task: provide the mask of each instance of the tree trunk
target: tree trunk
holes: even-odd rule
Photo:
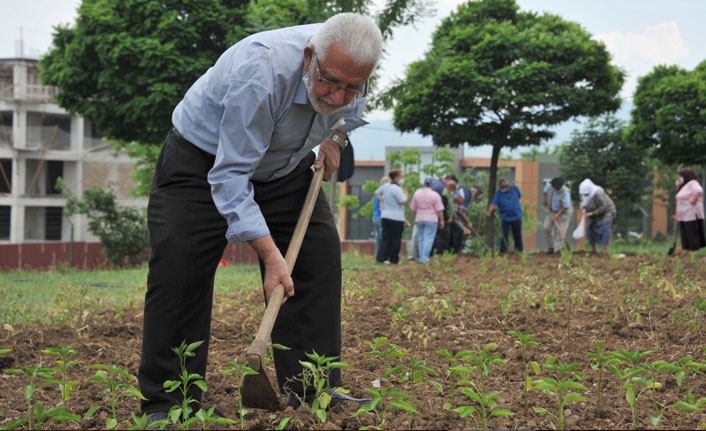
[[[497,178],[497,171],[499,155],[502,145],[496,142],[493,146],[489,176],[488,193],[487,197],[489,206],[494,196],[496,188]],[[491,248],[491,255],[493,254],[492,250],[494,250],[494,222],[495,213],[486,219],[486,242]]]

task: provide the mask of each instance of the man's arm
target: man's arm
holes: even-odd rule
[[[491,216],[496,207],[497,206],[491,203],[486,213],[486,216],[489,217]]]
[[[469,229],[472,227],[472,223],[467,217],[465,209],[461,208],[460,207],[459,214],[460,216],[464,222],[467,228]]]

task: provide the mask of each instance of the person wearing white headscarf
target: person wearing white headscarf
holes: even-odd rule
[[[603,253],[607,254],[607,248],[610,241],[611,231],[614,219],[616,215],[616,209],[614,203],[602,187],[596,185],[591,180],[587,178],[579,186],[579,192],[581,199],[581,206],[583,217],[587,218],[588,225],[587,227],[588,239],[591,246],[592,253],[596,253],[596,244],[601,244],[603,249]]]

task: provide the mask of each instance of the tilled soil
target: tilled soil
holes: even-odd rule
[[[427,265],[405,264],[344,271],[343,326],[343,361],[350,365],[343,372],[343,383],[353,396],[364,397],[377,380],[384,387],[411,393],[411,383],[402,372],[386,377],[382,356],[371,355],[368,343],[379,337],[388,338],[382,348],[395,344],[406,353],[405,359],[389,358],[387,369],[401,364],[409,369],[410,357],[435,371],[435,375],[425,373],[416,388],[416,399],[405,399],[416,407],[413,429],[473,429],[482,425],[443,406],[450,402],[449,360],[435,351],[443,348],[453,353],[466,350],[474,352],[491,342],[497,345],[489,352],[508,362],[492,365],[484,379],[485,392],[497,391],[497,406],[514,412],[513,416],[489,418],[488,426],[494,429],[557,429],[557,419],[534,412],[534,406],[557,412],[555,395],[532,389],[525,398],[522,354],[508,330],[532,334],[539,345],[528,346],[526,360],[543,364],[551,355],[566,363],[579,363],[574,370],[583,374],[587,401],[565,405],[566,429],[632,429],[632,413],[618,379],[606,371],[603,384],[600,418],[596,415],[598,376],[585,352],[595,351],[596,340],[604,340],[606,350],[656,350],[646,361],[675,361],[686,356],[704,364],[706,296],[706,262],[703,257],[684,255],[668,258],[641,256],[610,257],[575,254],[570,258],[539,254],[499,258],[440,258]],[[0,369],[38,365],[53,366],[55,359],[40,350],[75,343],[81,365],[69,369],[70,379],[80,382],[68,401],[69,411],[82,415],[93,405],[107,405],[101,386],[87,378],[96,372],[89,364],[115,364],[136,375],[140,357],[142,310],[140,306],[117,314],[109,310],[90,320],[80,335],[66,325],[38,325],[0,334],[0,348],[14,349],[0,358]],[[217,416],[237,419],[238,392],[232,376],[221,374],[230,360],[243,363],[249,335],[255,334],[263,309],[258,288],[238,296],[218,297],[214,308],[205,407],[214,407]],[[356,408],[348,403],[331,408],[323,425],[305,408],[280,412],[248,411],[243,425],[248,429],[272,429],[289,416],[288,429],[357,429],[365,426],[389,429],[408,429],[410,413],[388,406],[382,425],[373,413],[354,416]],[[689,412],[682,421],[681,411],[673,407],[681,392],[673,371],[657,374],[659,385],[653,402],[647,389],[637,400],[637,428],[655,429],[649,415],[655,414],[655,402],[662,415],[662,429],[695,429],[706,423],[706,412]],[[3,373],[0,377],[0,428],[27,413],[23,377]],[[109,414],[104,409],[91,419],[47,424],[48,429],[103,429]],[[59,404],[61,396],[57,384],[39,383],[32,400],[49,407]],[[117,417],[124,422],[140,409],[137,399],[127,396],[118,402]],[[706,376],[690,373],[688,381],[695,398],[706,397]],[[464,395],[456,394],[456,406],[479,405]],[[435,379],[443,389],[443,394],[425,381]],[[531,378],[554,375],[542,368],[538,377],[532,370]],[[480,382],[477,371],[469,380]]]

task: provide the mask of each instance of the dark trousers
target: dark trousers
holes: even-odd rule
[[[462,250],[463,242],[464,235],[463,230],[455,221],[450,224],[450,238],[449,251],[455,254],[459,254]]]
[[[704,219],[698,219],[685,222],[681,220],[678,224],[681,235],[681,242],[683,250],[698,250],[706,246],[706,237],[704,229]]]
[[[382,242],[376,260],[381,263],[387,260],[394,264],[398,263],[399,259],[399,254],[401,246],[401,240],[405,222],[392,220],[386,218],[382,218]]]
[[[449,250],[451,237],[451,223],[446,222],[443,228],[439,228],[436,235],[434,245],[432,251],[432,255],[442,255]]]
[[[162,382],[169,379],[176,380],[180,370],[178,358],[171,350],[185,340],[189,343],[204,339],[204,344],[186,361],[188,372],[205,376],[207,361],[215,270],[226,245],[225,235],[227,224],[214,205],[206,175],[214,164],[214,156],[202,151],[170,131],[157,162],[148,208],[151,253],[145,302],[142,356],[138,375],[141,392],[149,399],[141,403],[143,412],[165,411],[180,400],[179,392],[165,393]],[[294,391],[301,392],[301,384],[287,382],[301,372],[300,360],[308,360],[304,353],[314,351],[322,355],[340,357],[341,347],[340,320],[341,272],[340,257],[340,243],[330,208],[324,194],[320,193],[302,246],[292,274],[296,294],[282,306],[272,332],[272,342],[291,347],[289,351],[273,350],[278,381],[281,391],[287,384]],[[285,254],[312,176],[310,167],[314,160],[313,152],[293,172],[282,178],[268,183],[254,183],[255,198],[264,216],[277,247]],[[202,393],[193,385],[190,395],[200,402]],[[332,373],[331,385],[340,385],[340,373]],[[237,358],[243,351],[232,351],[232,358]]]
[[[522,234],[522,219],[512,221],[501,221],[502,233],[502,237],[500,245],[500,253],[506,252],[508,248],[508,236],[511,229],[513,234],[514,247],[516,251],[521,252],[523,251]]]

